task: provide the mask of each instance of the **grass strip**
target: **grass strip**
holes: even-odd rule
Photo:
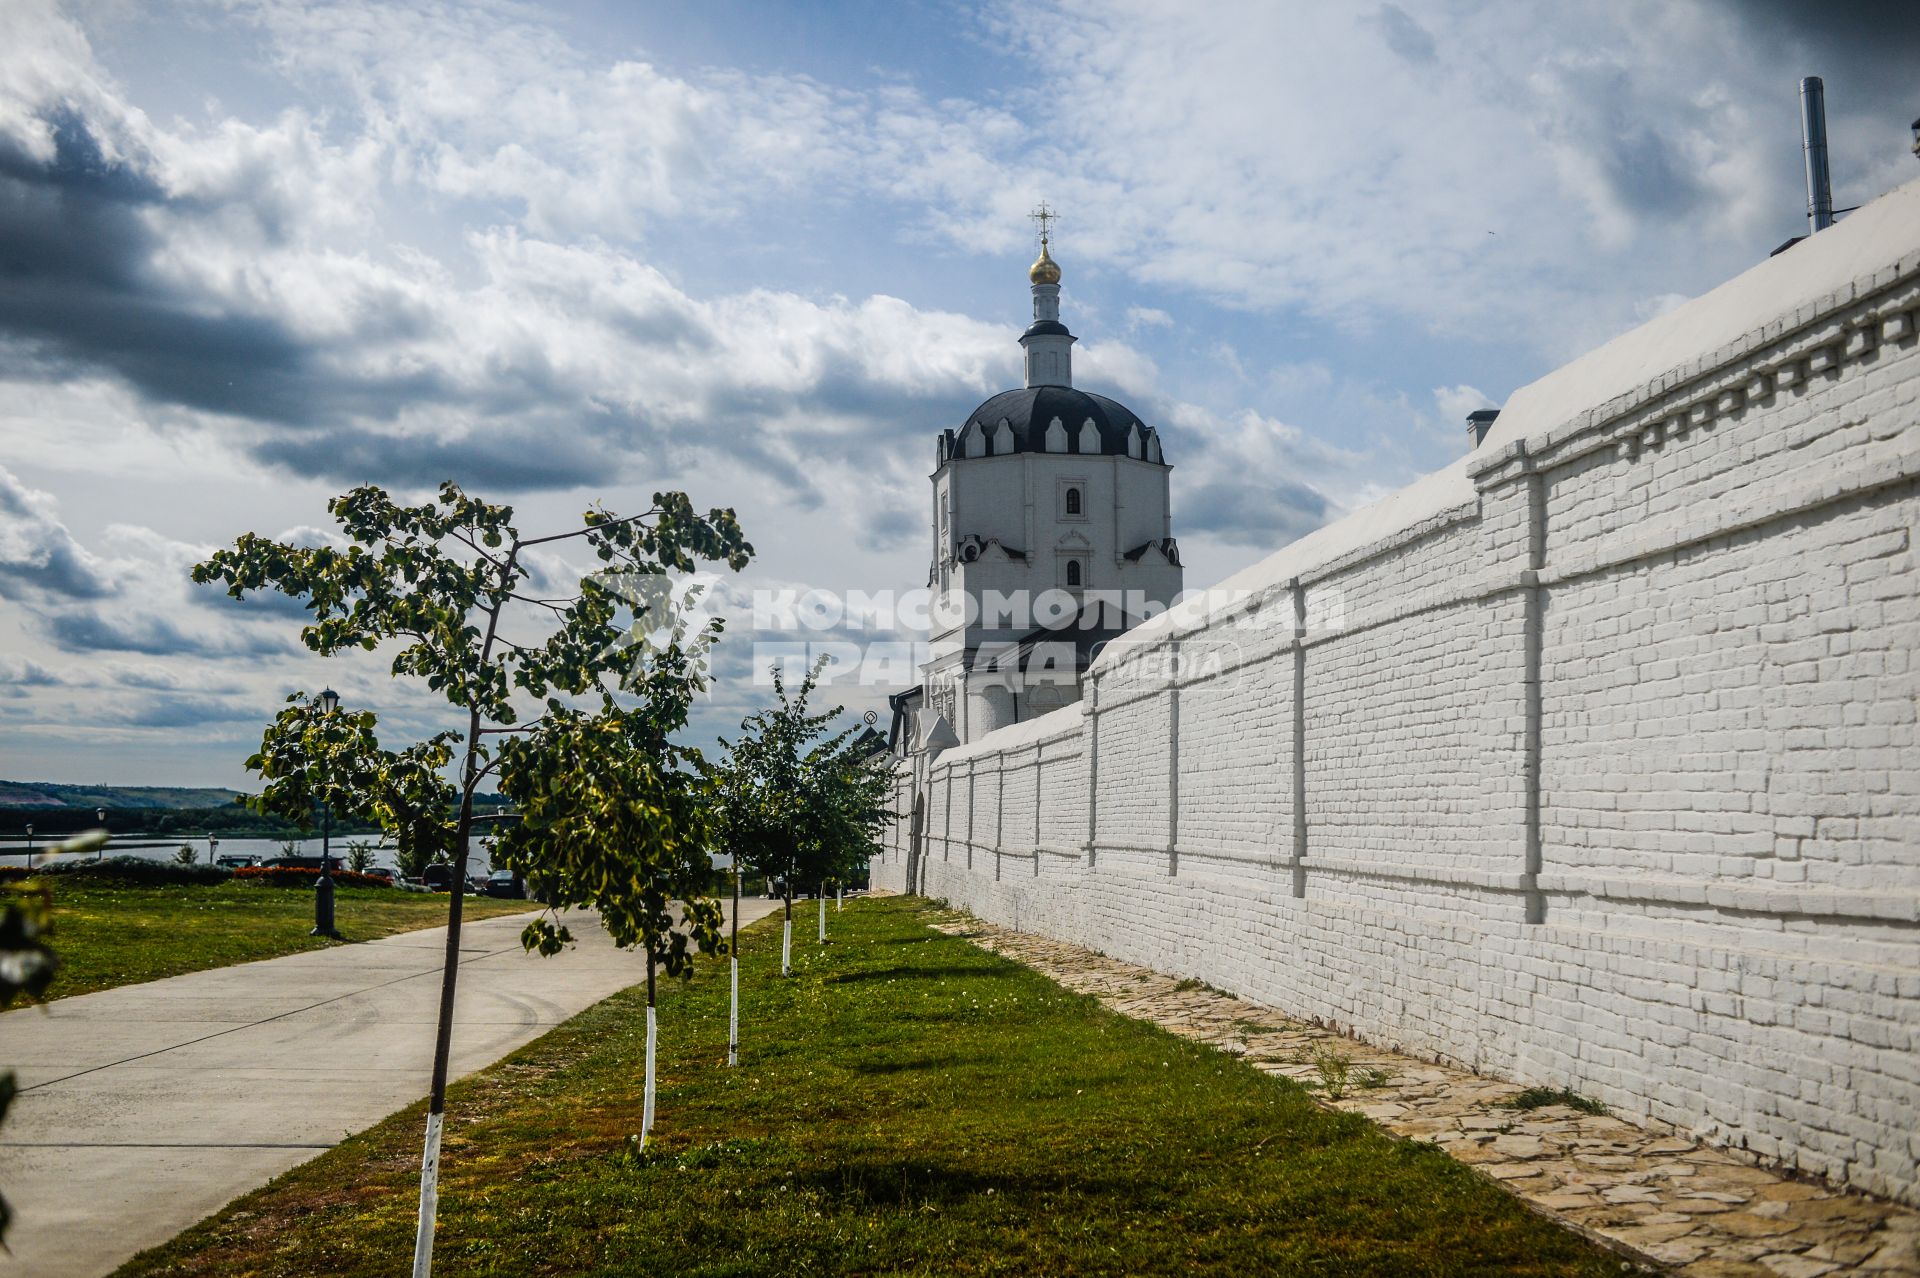
[[[1621,1262],[1530,1213],[1510,1196],[1432,1147],[1395,1140],[1358,1117],[1319,1110],[1298,1086],[1114,1012],[1023,967],[926,928],[914,902],[878,898],[831,916],[833,942],[821,949],[799,928],[794,977],[779,978],[777,916],[747,933],[742,976],[742,1066],[726,1068],[726,968],[710,963],[690,985],[663,987],[659,1118],[646,1153],[638,1151],[645,996],[635,989],[604,1001],[453,1090],[444,1152],[435,1275],[1104,1274],[1617,1275]],[[422,1112],[418,1105],[347,1141],[123,1267],[120,1275],[393,1275],[409,1257]]]
[[[336,889],[336,926],[347,942],[309,936],[314,908],[312,891],[255,884],[179,885],[125,885],[66,876],[50,880],[54,901],[54,947],[62,966],[46,996],[55,999],[159,978],[443,925],[447,918],[448,896],[374,888]],[[469,919],[534,909],[528,902],[469,897],[464,908]]]

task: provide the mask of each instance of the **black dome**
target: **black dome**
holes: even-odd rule
[[[944,454],[965,453],[958,440],[969,430],[992,432],[1003,419],[1009,425],[1013,438],[1012,452],[1045,452],[1045,435],[1052,421],[1058,417],[1067,432],[1067,454],[1081,454],[1081,427],[1091,418],[1100,437],[1099,454],[1128,456],[1128,437],[1134,426],[1140,429],[1143,458],[1152,458],[1146,447],[1153,431],[1128,408],[1106,397],[1063,386],[1042,386],[1006,391],[991,397],[974,410],[961,430],[946,433]]]

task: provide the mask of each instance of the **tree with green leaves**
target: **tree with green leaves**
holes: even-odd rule
[[[0,1012],[10,1007],[18,998],[38,1003],[58,971],[58,961],[49,940],[53,933],[53,899],[44,879],[25,882],[0,882]],[[94,830],[49,848],[42,865],[62,856],[97,850],[109,841],[106,830]],[[0,1121],[4,1117],[18,1089],[13,1071],[0,1071]],[[5,1237],[12,1220],[12,1210],[4,1196],[0,1196],[0,1248],[4,1248]]]
[[[366,840],[350,840],[347,844],[345,863],[347,871],[364,875],[375,867],[376,847],[373,842]]]
[[[705,898],[711,875],[686,849],[709,838],[700,818],[698,763],[667,740],[685,722],[721,624],[675,612],[668,573],[691,574],[702,560],[742,569],[752,553],[730,509],[697,514],[683,493],[656,493],[650,510],[626,517],[591,508],[577,529],[530,538],[517,531],[511,507],[484,503],[449,483],[422,505],[400,505],[379,487],[360,487],[329,503],[345,545],[298,546],[249,535],[194,568],[195,582],[223,584],[235,598],[270,589],[306,602],[303,644],[322,656],[388,647],[392,675],[421,679],[460,713],[462,725],[394,752],[378,744],[372,711],[327,713],[314,697],[294,696],[248,764],[266,779],[261,808],[293,817],[324,801],[337,813],[374,819],[396,841],[402,858],[442,852],[454,868],[422,1174],[414,1274],[426,1278],[430,1264],[468,849],[475,831],[475,795],[489,782],[518,803],[520,820],[500,835],[505,857],[552,909],[527,926],[521,940],[529,949],[551,955],[572,939],[557,911],[578,905],[598,909],[615,944],[645,946],[649,967],[685,974],[694,952],[718,949],[718,906]],[[564,541],[590,549],[602,568],[560,598],[547,593],[535,551]],[[680,919],[664,907],[671,896],[688,903]]]
[[[809,669],[798,691],[789,697],[780,669],[771,671],[775,704],[743,720],[741,737],[725,745],[726,759],[712,768],[717,849],[738,857],[741,863],[783,884],[782,974],[791,970],[792,901],[796,885],[814,885],[820,897],[821,936],[824,940],[824,897],[828,885],[852,877],[873,853],[880,833],[893,818],[888,801],[891,780],[883,758],[877,759],[858,746],[859,724],[835,733],[831,726],[844,707],[813,713],[807,708],[827,659],[823,658]]]
[[[52,896],[42,881],[28,884],[0,882],[0,1010],[5,1010],[20,996],[36,1002],[54,977],[57,966],[48,938],[52,930]],[[18,1088],[12,1070],[0,1071],[0,1120],[4,1117]],[[0,1244],[4,1244],[5,1236],[12,1219],[12,1210],[4,1196],[0,1196]]]

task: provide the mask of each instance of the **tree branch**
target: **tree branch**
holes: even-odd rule
[[[513,548],[515,553],[524,548],[589,535],[594,532],[643,521],[662,513],[662,508],[656,506],[646,512],[585,527],[567,532],[537,538],[517,540]]]

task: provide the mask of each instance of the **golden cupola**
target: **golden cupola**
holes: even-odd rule
[[[1061,277],[1060,267],[1050,256],[1047,241],[1042,239],[1040,255],[1029,269],[1029,278],[1031,283],[1037,285],[1057,285]]]

